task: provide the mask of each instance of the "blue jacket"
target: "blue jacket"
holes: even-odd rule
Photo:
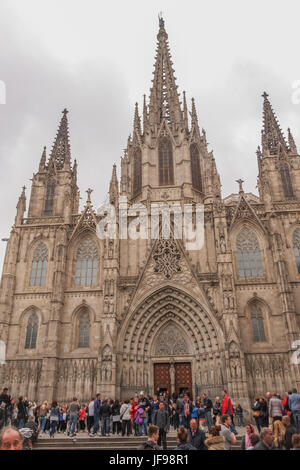
[[[291,411],[292,412],[300,412],[300,394],[298,393],[294,393],[290,395],[288,399],[288,404]]]
[[[94,415],[98,415],[99,417],[100,413],[101,400],[99,400],[96,398],[94,402]]]

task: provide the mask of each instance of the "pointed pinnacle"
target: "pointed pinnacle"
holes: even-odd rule
[[[68,121],[67,116],[68,110],[65,108],[62,113],[63,113],[53,146],[51,151],[50,160],[53,160],[55,162],[57,169],[61,169],[65,166],[69,168],[71,156],[70,151],[69,137],[68,126]]]
[[[296,153],[297,155],[297,148],[292,134],[290,128],[288,128],[288,139],[289,147],[292,153]]]
[[[184,126],[188,131],[188,114],[186,98],[186,93],[187,92],[183,91],[183,114]]]
[[[42,154],[40,161],[39,168],[41,170],[45,168],[46,160],[46,146],[44,146]]]

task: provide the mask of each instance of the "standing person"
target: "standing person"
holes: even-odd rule
[[[277,420],[282,420],[283,412],[284,411],[282,403],[280,399],[275,392],[272,395],[271,400],[270,398],[268,409],[269,407],[269,414],[272,419],[273,419],[273,423]]]
[[[206,393],[203,393],[202,397],[203,399],[203,406],[205,410],[206,422],[207,428],[209,429],[213,425],[211,412],[213,405],[211,399],[209,398],[208,397]]]
[[[80,428],[80,432],[84,432],[85,430],[85,426],[86,414],[85,405],[81,405],[81,408],[80,408],[78,420]]]
[[[198,427],[196,418],[195,420],[193,417],[190,421],[190,428],[188,431],[188,442],[194,447],[198,450],[207,450],[207,448],[204,442],[205,440],[205,432]]]
[[[24,427],[26,420],[27,422],[28,416],[27,410],[28,402],[22,397],[24,396],[20,396],[19,399],[17,406],[18,412],[17,417],[18,425],[18,429],[20,429]]]
[[[296,428],[298,433],[300,433],[300,394],[298,393],[296,388],[294,388],[291,395],[289,396],[288,401],[288,406],[290,411],[291,411],[293,422]]]
[[[187,429],[188,429],[192,411],[192,404],[187,394],[185,394],[183,400],[183,402],[180,402],[179,407],[179,416],[181,416],[181,420],[180,420],[183,426]]]
[[[181,413],[182,409],[183,399],[183,394],[180,394],[180,395],[177,400],[176,405],[176,410],[178,415],[179,425],[180,427],[182,424],[183,417]]]
[[[94,402],[94,418],[93,433],[89,435],[93,437],[97,436],[97,433],[99,429],[100,414],[101,400],[101,395],[98,393]]]
[[[259,398],[260,408],[260,421],[261,427],[268,427],[269,419],[269,413],[267,400],[262,396]]]
[[[159,446],[163,445],[163,449],[165,450],[167,449],[166,434],[168,433],[170,425],[169,415],[168,411],[165,410],[165,406],[163,401],[160,401],[159,405],[159,409],[155,412],[154,416],[154,420],[153,424],[159,427],[159,433],[158,444]]]
[[[45,433],[45,427],[47,418],[48,408],[48,404],[45,400],[41,406],[40,405],[39,416],[40,432],[43,433]]]
[[[289,402],[288,400],[291,393],[292,395],[292,393],[290,390],[289,392],[285,392],[284,397],[282,401],[282,403],[284,410],[284,414],[289,416],[290,411],[289,408]]]
[[[244,423],[243,410],[242,406],[238,403],[235,410],[235,415],[237,418],[238,422],[238,426],[244,426]]]
[[[69,410],[69,422],[68,431],[67,435],[72,437],[76,436],[76,428],[80,407],[78,401],[76,397],[73,397],[73,401],[70,403]]]
[[[246,431],[244,436],[242,438],[241,450],[248,450],[248,448],[253,447],[251,440],[250,441],[251,436],[255,434],[255,429],[253,425],[252,424],[248,424],[246,427]]]
[[[217,396],[214,404],[213,407],[213,422],[215,426],[218,415],[220,418],[221,414],[221,404],[219,396],[218,398]]]
[[[90,435],[90,433],[94,423],[94,398],[93,396],[88,406],[87,426],[87,430]]]
[[[53,401],[50,410],[50,438],[53,437],[53,439],[56,432],[59,420],[59,416],[60,410],[57,401]]]
[[[4,425],[7,426],[8,426],[11,420],[12,410],[11,401],[11,397],[8,393],[8,388],[6,387],[4,387],[2,392],[0,396],[0,407],[2,402],[3,403],[5,404],[4,411],[5,409],[4,418]]]
[[[139,408],[143,408],[144,412],[142,416],[143,420],[143,422],[142,426],[144,434],[147,435],[148,417],[148,412],[150,409],[150,403],[148,399],[144,396],[144,392],[140,392],[140,397],[138,405]]]
[[[100,415],[102,422],[102,437],[109,436],[110,428],[110,417],[112,413],[111,407],[108,402],[108,399],[105,399],[102,404],[100,408]]]
[[[132,425],[134,432],[135,436],[138,436],[138,425],[136,422],[136,417],[138,406],[138,398],[136,395],[132,400],[130,411],[132,423]]]
[[[220,435],[224,437],[225,441],[225,450],[231,450],[231,445],[237,444],[236,443],[236,438],[230,427],[232,422],[231,417],[229,414],[223,414],[221,418],[221,428]]]
[[[236,436],[237,432],[235,428],[234,422],[233,420],[234,412],[231,400],[228,395],[226,390],[223,390],[222,393],[223,400],[222,403],[222,416],[226,414],[227,414],[231,417],[231,421],[230,428],[232,432],[233,432]]]
[[[112,406],[112,413],[113,427],[112,432],[113,430],[113,434],[115,434],[119,435],[121,431],[120,426],[121,421],[120,420],[120,412],[121,406],[119,402],[119,400],[115,400],[114,404]]]
[[[151,422],[153,425],[154,421],[154,416],[156,412],[159,408],[159,401],[157,395],[155,394],[150,402],[151,410]]]
[[[252,411],[253,417],[255,421],[258,431],[259,434],[261,430],[261,426],[260,411],[261,405],[259,399],[259,397],[255,397],[254,401],[252,405]]]
[[[128,437],[131,433],[131,417],[130,410],[131,406],[128,399],[127,398],[121,406],[120,411],[120,417],[122,428],[122,436],[124,436],[127,430],[127,435]]]
[[[274,448],[273,444],[274,440],[273,433],[271,428],[263,428],[260,434],[260,441],[254,446],[254,450],[273,450]]]

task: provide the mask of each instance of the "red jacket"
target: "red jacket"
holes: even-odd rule
[[[138,403],[134,402],[131,405],[130,411],[131,419],[135,419],[134,418],[137,412],[138,407]]]
[[[233,405],[232,407],[231,399],[226,395],[223,400],[222,403],[222,415],[227,414],[230,409],[230,413],[232,417],[234,414]]]

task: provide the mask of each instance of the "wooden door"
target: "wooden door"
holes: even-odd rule
[[[189,363],[176,363],[175,366],[175,388],[177,393],[181,393],[183,391],[188,391],[190,395],[191,399],[192,397],[192,381],[191,364]]]
[[[171,386],[170,377],[170,364],[168,363],[156,363],[158,364],[154,364],[154,392],[156,393],[157,389],[160,388],[168,390],[170,394],[170,384]]]

